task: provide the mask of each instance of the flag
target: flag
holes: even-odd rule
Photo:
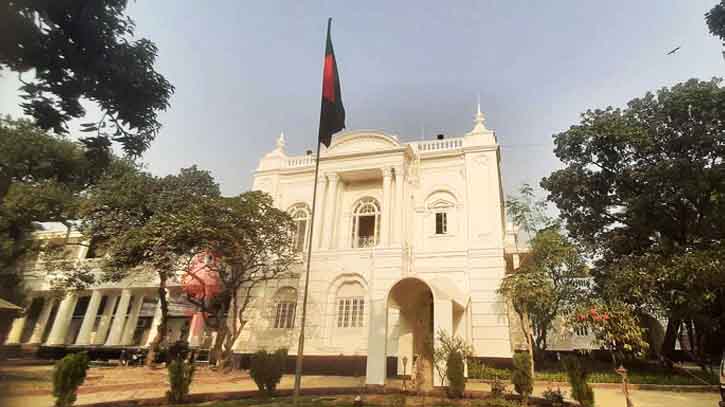
[[[328,22],[326,48],[324,60],[322,96],[319,133],[319,142],[329,147],[331,140],[333,134],[345,128],[345,112],[341,96],[340,87],[340,83],[337,66],[330,34],[331,17]]]

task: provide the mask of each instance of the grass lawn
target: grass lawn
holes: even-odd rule
[[[657,366],[643,366],[628,368],[628,375],[630,383],[635,384],[682,385],[695,385],[718,384],[719,377],[707,374],[700,369],[676,369],[669,371]],[[613,371],[611,365],[594,362],[586,364],[592,372],[588,382],[593,383],[621,383],[621,377]],[[489,380],[496,378],[500,380],[511,380],[511,369],[501,369],[485,366],[470,369],[470,378]],[[561,368],[554,366],[545,366],[535,372],[536,381],[568,382],[566,372]]]

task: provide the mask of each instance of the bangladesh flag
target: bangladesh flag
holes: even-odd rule
[[[345,128],[345,110],[342,101],[340,87],[340,83],[337,66],[330,34],[331,18],[328,21],[326,48],[324,60],[322,95],[319,135],[319,142],[329,147],[331,140],[333,134]]]

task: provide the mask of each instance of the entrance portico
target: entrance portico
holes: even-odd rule
[[[403,357],[406,361],[405,372],[415,378],[417,388],[421,390],[429,390],[436,386],[442,386],[442,377],[436,372],[433,361],[433,348],[439,346],[438,332],[444,332],[450,336],[459,335],[465,337],[465,324],[461,324],[468,300],[452,282],[444,278],[438,278],[427,281],[420,276],[403,278],[394,283],[383,299],[372,301],[368,349],[366,385],[384,385],[386,376],[386,361],[388,354],[388,314],[391,309],[398,311],[398,373],[402,373]],[[440,366],[441,371],[445,371],[445,366]]]

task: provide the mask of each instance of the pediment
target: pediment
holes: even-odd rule
[[[401,144],[393,137],[380,132],[352,132],[348,133],[344,133],[335,137],[331,145],[327,150],[327,154],[342,154],[351,153],[370,152],[384,150],[401,147]]]

